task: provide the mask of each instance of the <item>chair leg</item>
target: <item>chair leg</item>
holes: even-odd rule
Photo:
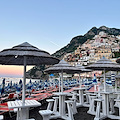
[[[54,105],[53,108],[53,112],[57,112],[58,99],[55,99]]]
[[[53,102],[49,102],[48,105],[47,110],[51,110],[52,108]]]
[[[112,98],[111,97],[110,102],[111,113],[114,113],[115,112],[114,107],[114,98]]]
[[[76,100],[74,100],[72,104],[73,115],[74,114],[78,113],[77,112],[76,105]]]
[[[68,103],[67,105],[68,111],[68,115],[70,119],[68,120],[74,120],[73,116],[72,105]]]
[[[94,99],[92,99],[90,103],[90,106],[88,112],[94,112]]]

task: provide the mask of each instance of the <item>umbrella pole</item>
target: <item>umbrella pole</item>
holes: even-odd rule
[[[81,83],[80,72],[79,74],[79,79],[80,89],[81,87]]]
[[[60,85],[61,75],[60,73],[59,84],[59,93],[60,91]]]
[[[61,73],[61,92],[63,92],[63,70]]]
[[[115,80],[115,92],[117,92],[117,80]]]
[[[24,74],[23,78],[24,76],[23,81],[23,87],[22,100],[23,106],[25,103],[25,89],[26,77],[26,56],[24,56]]]
[[[104,92],[106,92],[106,79],[105,68],[104,71]]]
[[[114,75],[115,85],[115,92],[117,92],[117,81]]]

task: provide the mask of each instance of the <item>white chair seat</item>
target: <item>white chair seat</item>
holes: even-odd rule
[[[44,120],[49,120],[50,116],[53,112],[50,110],[41,110],[38,112],[42,115],[43,119]]]
[[[0,115],[0,120],[3,120],[3,115]]]

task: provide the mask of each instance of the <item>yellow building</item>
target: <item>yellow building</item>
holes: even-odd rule
[[[107,58],[107,59],[111,59],[112,57],[112,53],[111,49],[107,49],[103,48],[105,49],[102,48],[101,49],[97,49],[95,55],[95,57],[96,61],[97,61],[103,57],[103,56]]]
[[[75,55],[80,54],[81,48],[80,44],[78,48],[77,46],[77,49],[75,51]]]

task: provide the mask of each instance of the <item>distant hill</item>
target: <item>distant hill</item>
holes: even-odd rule
[[[31,69],[28,71],[27,70],[26,77],[32,79],[30,78],[35,79],[42,79],[40,78],[44,79],[48,79],[48,75],[44,73],[44,71],[46,68],[46,66],[44,65],[39,65],[41,66],[36,66]]]
[[[59,58],[62,58],[64,54],[72,52],[74,52],[75,49],[81,44],[82,44],[88,40],[86,39],[90,39],[94,37],[94,36],[99,34],[99,32],[103,31],[109,35],[116,35],[114,36],[120,35],[120,29],[113,28],[109,28],[105,26],[102,26],[98,28],[94,27],[89,30],[86,34],[82,36],[83,35],[77,36],[73,38],[72,39],[69,44],[57,51],[53,54],[52,55]]]

